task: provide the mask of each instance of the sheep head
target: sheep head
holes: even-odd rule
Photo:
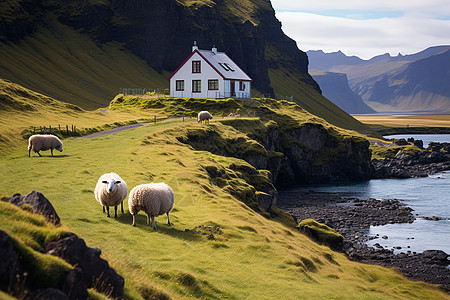
[[[110,180],[106,180],[102,181],[102,183],[107,184],[107,189],[108,193],[111,193],[115,191],[117,187],[117,185],[121,183],[122,182],[114,179],[108,179]]]

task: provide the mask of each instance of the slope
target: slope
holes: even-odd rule
[[[17,44],[13,43],[0,43],[0,78],[4,78],[51,97],[89,109],[93,109],[106,106],[122,88],[144,87],[149,88],[164,88],[168,87],[166,76],[158,73],[148,66],[146,62],[130,53],[117,42],[111,42],[100,47],[85,35],[79,33],[69,27],[54,21],[51,29],[39,26],[37,32],[26,37]]]
[[[408,281],[394,271],[377,266],[360,264],[347,260],[344,255],[314,243],[294,229],[295,223],[278,211],[281,220],[256,211],[235,195],[254,196],[256,188],[249,184],[250,173],[256,171],[259,179],[267,179],[269,174],[256,170],[242,160],[198,150],[180,142],[178,138],[197,131],[214,132],[254,144],[252,140],[225,123],[214,122],[209,126],[186,120],[175,119],[97,138],[72,138],[64,140],[65,150],[64,155],[29,158],[19,151],[0,157],[2,187],[0,194],[27,193],[32,189],[40,190],[53,204],[65,226],[86,240],[87,245],[102,248],[102,254],[125,279],[125,299],[147,299],[155,296],[178,299],[196,298],[237,299],[272,299],[276,297],[314,299],[341,298],[378,299],[441,299],[447,297],[444,293],[424,283]],[[158,231],[145,225],[145,216],[139,213],[136,227],[131,227],[131,217],[128,213],[119,215],[118,219],[106,218],[93,195],[94,185],[101,173],[115,171],[125,179],[129,187],[149,181],[164,181],[173,187],[175,194],[175,208],[170,216],[174,226],[165,225],[163,217],[156,218]],[[295,117],[290,105],[279,102],[278,109]],[[220,181],[210,175],[216,173],[230,176]],[[49,122],[56,122],[58,116],[54,116]],[[298,114],[298,123],[304,115]],[[22,148],[27,143],[23,139]]]

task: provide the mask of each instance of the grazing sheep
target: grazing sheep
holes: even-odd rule
[[[53,156],[53,149],[57,149],[61,152],[63,151],[63,147],[62,149],[63,144],[59,138],[53,135],[40,135],[36,134],[38,135],[32,135],[29,139],[28,152],[29,150],[29,158],[31,155],[31,150],[32,150],[40,156],[42,155],[38,152],[41,151],[51,150],[51,156]]]
[[[110,217],[109,210],[109,206],[115,206],[115,218],[117,218],[117,206],[121,203],[121,210],[124,214],[123,204],[123,200],[127,197],[127,184],[120,176],[115,173],[106,173],[99,178],[95,188],[95,192],[94,192],[96,200],[103,206],[103,213],[105,213],[105,205],[107,212],[107,217]]]
[[[149,217],[151,217],[153,229],[156,229],[154,217],[166,213],[167,215],[167,224],[171,225],[169,218],[169,212],[172,210],[174,202],[174,193],[171,187],[164,183],[151,183],[147,184],[142,184],[134,187],[130,192],[128,202],[129,210],[133,217],[132,226],[136,226],[135,221],[135,217],[140,210],[143,210],[147,215],[147,225],[149,225]]]
[[[211,114],[207,111],[202,111],[198,113],[198,122],[200,122],[205,121],[206,124],[206,121],[209,123],[209,120],[213,118]]]

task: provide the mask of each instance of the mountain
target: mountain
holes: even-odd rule
[[[197,41],[200,49],[208,49],[215,45],[219,51],[224,51],[253,79],[254,95],[277,97],[283,95],[292,96],[295,102],[309,111],[326,119],[336,125],[348,128],[354,128],[364,126],[321,95],[320,88],[308,73],[308,59],[305,53],[299,50],[295,42],[284,34],[270,2],[265,0],[202,0],[198,1],[184,0],[121,1],[117,0],[86,1],[82,0],[64,1],[52,1],[10,0],[0,6],[0,76],[46,95],[90,109],[106,106],[121,88],[168,88],[167,78],[190,53],[193,41]]]
[[[316,70],[310,70],[310,73],[319,85],[321,87],[323,95],[349,114],[364,114],[375,113],[375,111],[362,100],[361,96],[352,91],[349,86],[348,83],[347,75],[342,73],[327,72]]]
[[[450,46],[436,46],[412,55],[400,55],[393,57],[388,54],[377,56],[369,60],[360,60],[355,64],[356,60],[352,57],[344,58],[343,54],[335,53],[328,54],[316,51],[312,52],[310,58],[310,67],[319,66],[324,71],[343,73],[347,75],[350,87],[355,92],[360,95],[369,106],[378,111],[389,112],[445,113],[450,112],[450,94],[446,88],[450,72],[448,50]],[[329,62],[328,67],[321,64],[324,60]]]

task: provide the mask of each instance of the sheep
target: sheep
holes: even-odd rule
[[[51,156],[53,156],[53,149],[59,150],[61,153],[63,150],[63,144],[60,139],[56,136],[52,135],[43,135],[35,134],[37,135],[32,135],[29,139],[28,152],[29,150],[29,158],[31,155],[31,149],[41,157],[42,155],[38,152],[41,151],[51,150]]]
[[[117,174],[112,172],[101,175],[98,180],[94,192],[96,200],[102,205],[103,209],[103,213],[105,213],[105,205],[107,212],[107,217],[110,217],[109,206],[115,206],[115,218],[117,218],[117,206],[121,203],[121,210],[124,214],[123,204],[123,200],[127,197],[127,183]]]
[[[169,213],[172,209],[174,204],[174,193],[171,187],[166,184],[161,182],[162,183],[156,183],[142,184],[134,187],[130,192],[128,200],[128,204],[129,210],[133,217],[132,226],[136,226],[135,219],[138,212],[142,209],[147,215],[147,225],[149,225],[149,217],[151,217],[153,229],[156,229],[154,217],[165,213],[167,216],[167,224],[171,225],[169,217]]]
[[[198,113],[198,122],[200,122],[205,121],[206,124],[206,121],[209,123],[209,120],[213,118],[211,114],[207,111],[202,111]]]

